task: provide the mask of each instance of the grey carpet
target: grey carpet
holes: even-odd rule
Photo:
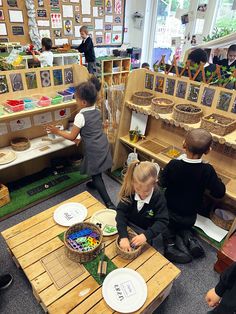
[[[202,243],[206,253],[206,257],[195,261],[187,265],[177,265],[182,271],[181,275],[175,282],[170,295],[154,313],[159,314],[202,314],[206,313],[208,308],[205,303],[204,296],[208,289],[214,286],[218,280],[218,274],[213,271],[213,266],[216,260],[216,251],[206,243]],[[0,314],[40,314],[44,312],[38,304],[34,296],[30,285],[22,270],[16,268],[7,250],[4,240],[0,236],[0,273],[9,272],[14,276],[14,282],[10,288],[0,293]],[[4,221],[0,222],[0,232],[33,216],[65,200],[78,194],[86,189],[85,183],[80,185],[28,209]],[[115,204],[120,185],[106,175],[104,178],[105,182],[112,199]],[[92,190],[89,192],[99,199],[98,193]],[[162,246],[160,240],[160,252],[162,252]]]

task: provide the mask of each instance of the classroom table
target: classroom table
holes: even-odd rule
[[[46,313],[53,313],[57,314],[74,313],[80,314],[85,313],[115,313],[103,300],[101,287],[87,271],[68,284],[64,287],[58,290],[43,267],[41,259],[64,245],[58,235],[68,228],[56,224],[53,218],[53,214],[56,208],[60,205],[69,202],[77,202],[81,203],[88,208],[87,221],[97,211],[103,209],[104,205],[86,191],[80,194],[50,208],[10,228],[3,231],[2,235],[6,242],[10,253],[17,266],[23,270],[31,284],[33,293],[36,298]],[[146,301],[142,307],[135,313],[152,313],[163,301],[169,294],[174,281],[180,275],[180,270],[152,247],[148,245],[142,254],[133,260],[126,260],[117,255],[115,249],[115,241],[117,234],[109,237],[103,237],[106,247],[105,253],[118,268],[123,267],[127,267],[135,270],[143,277],[147,284],[148,294]],[[80,293],[81,289],[86,290],[89,292],[85,294]]]

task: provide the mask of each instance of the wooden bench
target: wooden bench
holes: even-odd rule
[[[30,282],[32,286],[33,293],[43,308],[45,312],[58,314],[73,313],[115,313],[112,309],[108,307],[103,299],[101,287],[87,271],[58,291],[43,266],[40,260],[50,253],[63,246],[63,242],[59,239],[58,235],[67,229],[55,223],[53,217],[53,213],[59,204],[2,232],[2,235],[17,266],[22,269]],[[138,271],[146,281],[148,289],[148,296],[144,306],[136,313],[152,313],[162,302],[169,294],[174,280],[179,276],[180,270],[149,245],[147,248],[140,256],[133,260],[125,260],[116,255],[114,242],[116,236],[111,237],[103,237],[106,244],[106,254],[113,262],[118,267],[128,267]],[[104,205],[99,202],[87,192],[84,192],[60,204],[71,202],[80,202],[88,208],[88,219],[97,211],[104,208]],[[85,295],[79,292],[86,290],[90,291]]]

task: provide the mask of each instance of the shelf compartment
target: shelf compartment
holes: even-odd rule
[[[112,73],[112,64],[113,64],[112,60],[108,61],[103,61],[103,73]]]

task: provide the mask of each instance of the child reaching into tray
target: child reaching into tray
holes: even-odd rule
[[[75,96],[78,107],[80,109],[79,113],[75,116],[74,124],[70,132],[59,130],[55,125],[48,125],[45,130],[63,137],[74,142],[80,133],[84,149],[84,157],[81,164],[80,170],[81,174],[86,174],[91,176],[93,185],[97,190],[101,196],[107,208],[115,209],[115,205],[111,201],[102,178],[102,173],[111,168],[112,164],[112,159],[109,144],[106,136],[103,132],[100,111],[96,109],[95,104],[97,97],[97,90],[94,84],[90,81],[79,84],[76,88]]]
[[[37,62],[40,62],[41,67],[46,67],[53,66],[53,54],[51,50],[52,48],[52,40],[49,38],[45,38],[47,37],[43,38],[42,39],[41,43],[42,47],[42,53],[38,52],[32,51],[33,60]],[[37,53],[37,57],[36,55]]]
[[[183,146],[185,150],[186,154],[181,155],[178,159],[174,159],[169,162],[161,173],[159,180],[161,187],[166,188],[165,193],[169,215],[169,223],[167,231],[163,234],[164,244],[164,256],[173,262],[180,263],[187,263],[191,261],[192,257],[196,258],[204,255],[204,251],[193,234],[192,229],[195,223],[197,216],[197,211],[201,209],[203,201],[203,195],[207,189],[214,198],[222,198],[225,193],[225,186],[217,175],[212,165],[202,161],[202,155],[210,152],[212,140],[211,134],[205,130],[200,128],[189,131],[186,136]]]
[[[157,179],[159,171],[155,164],[147,161],[143,162],[137,161],[133,161],[129,166],[122,185],[120,193],[120,201],[117,207],[117,213],[116,217],[117,227],[120,239],[121,239],[119,245],[123,250],[128,252],[132,250],[131,246],[139,246],[147,242],[151,242],[156,236],[164,231],[168,223],[168,213],[164,196],[157,185]],[[127,226],[129,225],[139,234],[134,237],[130,243],[128,237]]]
[[[210,307],[215,307],[214,309],[206,313],[225,314],[235,314],[236,312],[236,298],[235,300],[236,292],[236,262],[233,262],[231,266],[229,267],[221,274],[219,283],[216,286],[216,287],[209,290],[205,297],[206,301]]]

